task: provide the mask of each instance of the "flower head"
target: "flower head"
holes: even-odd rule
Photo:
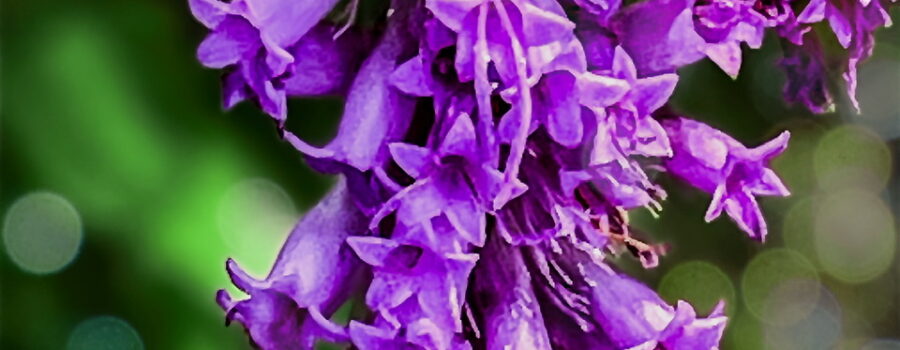
[[[717,349],[726,321],[721,306],[703,318],[687,302],[666,303],[648,287],[622,273],[607,257],[629,252],[648,269],[658,265],[664,249],[642,240],[628,222],[629,210],[662,210],[666,192],[650,176],[663,170],[714,196],[706,217],[710,221],[724,211],[753,238],[764,239],[767,229],[755,196],[789,194],[767,163],[786,148],[788,132],[756,148],[748,148],[730,136],[700,122],[661,114],[679,82],[676,69],[708,56],[731,76],[738,75],[742,45],[757,48],[767,27],[801,50],[789,52],[782,64],[789,71],[788,97],[814,108],[832,103],[820,71],[824,68],[812,40],[803,38],[810,22],[853,12],[849,47],[855,60],[865,58],[873,28],[883,22],[870,18],[884,1],[822,0],[795,17],[787,0],[648,0],[625,6],[617,0],[449,0],[393,1],[368,30],[349,22],[339,31],[326,15],[337,1],[190,0],[195,17],[212,31],[197,53],[207,67],[225,68],[226,106],[251,98],[280,122],[278,132],[317,170],[341,178],[334,190],[298,222],[267,279],[252,279],[230,259],[226,268],[235,285],[250,296],[238,301],[222,290],[217,297],[229,320],[243,324],[255,344],[264,349],[311,348],[318,339],[348,343],[359,349],[657,349]],[[284,127],[287,96],[344,95],[345,105],[336,137],[322,148],[309,144]],[[347,301],[366,305],[348,324],[337,324],[328,318]]]

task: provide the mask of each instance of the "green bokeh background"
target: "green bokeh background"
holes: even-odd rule
[[[230,285],[224,272],[224,259],[233,255],[258,276],[266,272],[286,231],[251,237],[238,252],[222,235],[222,205],[235,185],[259,178],[281,187],[298,216],[326,191],[333,180],[313,173],[290,146],[278,139],[272,121],[247,102],[228,112],[220,108],[219,72],[201,68],[193,55],[206,30],[191,18],[186,1],[132,0],[87,0],[81,1],[7,0],[0,3],[0,70],[2,97],[0,101],[0,212],[4,213],[20,197],[38,191],[51,191],[69,200],[82,217],[84,238],[78,255],[68,267],[54,274],[39,276],[24,271],[10,260],[5,249],[0,249],[0,349],[62,349],[78,323],[95,316],[112,315],[132,325],[148,349],[249,349],[240,326],[224,327],[224,315],[214,303],[215,290]],[[764,349],[763,325],[744,305],[742,281],[748,262],[764,250],[785,246],[783,224],[787,212],[797,203],[834,192],[834,182],[822,181],[819,168],[837,167],[874,152],[865,147],[819,166],[812,163],[821,135],[841,125],[855,124],[878,133],[889,161],[873,156],[888,185],[870,189],[898,216],[897,150],[900,134],[900,29],[880,30],[875,56],[862,67],[860,88],[865,114],[855,117],[841,100],[836,113],[815,117],[781,103],[780,90],[784,78],[774,65],[780,53],[775,37],[768,37],[764,49],[747,53],[740,78],[733,81],[708,61],[685,67],[673,102],[678,110],[727,131],[752,146],[787,128],[794,133],[792,149],[775,164],[796,196],[789,199],[762,199],[770,227],[770,239],[764,246],[749,240],[725,218],[706,225],[702,220],[709,197],[666,177],[657,179],[671,194],[657,220],[641,209],[632,215],[636,226],[672,248],[656,270],[640,271],[630,257],[621,259],[623,268],[641,277],[671,301],[680,298],[692,299],[705,314],[719,297],[728,300],[728,314],[734,317],[722,349]],[[816,267],[820,281],[841,304],[845,349],[857,349],[866,338],[900,338],[900,270],[896,259],[875,279],[858,285],[841,282],[823,270],[809,235],[786,233],[800,242],[789,246]],[[313,143],[322,144],[332,136],[340,114],[340,100],[291,100],[289,128]],[[690,264],[679,270],[682,279],[660,284],[664,276],[685,261]],[[837,186],[868,186],[868,177],[850,177]],[[239,222],[257,235],[252,218]],[[834,47],[833,36],[825,32],[826,46]]]

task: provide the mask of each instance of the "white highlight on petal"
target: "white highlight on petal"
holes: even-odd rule
[[[655,330],[660,331],[664,329],[674,318],[674,313],[672,310],[664,308],[662,304],[650,301],[642,301],[640,310],[643,315],[643,317]]]

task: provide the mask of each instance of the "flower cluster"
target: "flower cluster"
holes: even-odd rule
[[[713,196],[705,220],[710,221],[724,212],[754,239],[764,240],[767,230],[756,196],[787,196],[788,191],[767,163],[787,147],[788,131],[753,149],[703,123],[673,114],[666,105],[678,81],[677,68],[708,57],[732,77],[739,73],[742,47],[759,48],[766,28],[772,28],[785,42],[786,97],[821,112],[833,102],[823,73],[825,66],[810,24],[828,20],[842,46],[849,50],[844,76],[853,97],[857,64],[871,53],[873,30],[888,23],[887,0],[811,0],[798,15],[791,0],[644,0],[627,6],[616,0],[393,0],[378,12],[373,26],[356,24],[358,0],[339,8],[337,0],[188,0],[195,17],[212,31],[198,49],[198,59],[207,67],[225,69],[223,84],[225,106],[251,99],[276,121],[280,133],[318,171],[340,175],[337,186],[295,226],[266,279],[252,278],[230,259],[226,268],[234,284],[250,298],[236,301],[224,290],[216,296],[228,319],[243,324],[254,344],[263,349],[310,349],[320,340],[349,343],[360,349],[717,349],[726,321],[721,306],[703,318],[688,303],[668,304],[647,287],[615,270],[605,259],[611,254],[630,252],[648,268],[657,264],[660,248],[634,238],[628,225],[629,209],[661,210],[665,192],[648,176],[663,171]],[[288,96],[340,95],[346,101],[336,137],[324,147],[311,146],[285,128]],[[367,306],[345,326],[329,319],[341,305],[362,298]]]

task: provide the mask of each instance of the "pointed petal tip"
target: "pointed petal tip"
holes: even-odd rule
[[[727,196],[726,192],[727,190],[725,184],[722,184],[718,186],[713,194],[713,197],[707,210],[704,217],[705,222],[709,223],[719,217],[722,211],[725,207]]]
[[[251,294],[252,292],[261,288],[264,283],[254,278],[245,272],[234,259],[228,258],[226,262],[226,270],[232,282],[237,288],[246,293]]]
[[[721,299],[716,305],[710,313],[709,316],[710,318],[715,317],[721,317],[725,316],[726,299]]]
[[[388,150],[392,158],[402,170],[414,179],[418,179],[425,172],[429,165],[436,162],[431,151],[429,149],[415,145],[399,142],[388,143]]]
[[[223,310],[228,311],[235,305],[229,293],[224,289],[219,289],[216,294],[215,299],[217,303]]]
[[[779,135],[757,147],[749,150],[749,156],[751,160],[760,161],[767,161],[778,156],[787,149],[791,134],[789,130],[785,130],[779,134]]]
[[[468,115],[462,114],[456,118],[441,144],[439,151],[442,156],[451,155],[459,155],[464,156],[471,155],[477,147],[474,124]]]
[[[494,198],[493,203],[494,210],[498,210],[505,206],[508,202],[522,194],[528,190],[528,186],[517,179],[513,179],[510,181],[506,181],[502,186],[498,195]]]

